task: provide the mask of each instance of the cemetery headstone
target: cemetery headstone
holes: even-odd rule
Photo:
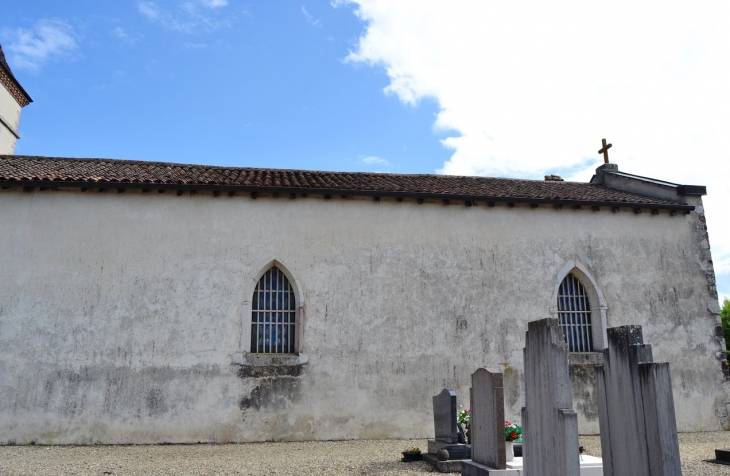
[[[462,463],[462,476],[477,476],[488,475],[491,470],[506,470],[504,396],[503,375],[499,370],[480,368],[472,374],[471,433],[472,460]]]
[[[568,348],[557,319],[550,318],[529,322],[524,351],[525,375],[525,406],[522,410],[524,476],[558,475],[563,476],[580,476],[580,466],[578,438],[577,415],[572,406],[572,393],[568,367]]]
[[[458,442],[457,401],[456,392],[450,389],[444,389],[441,393],[433,397],[433,406],[435,438],[428,440],[428,453],[423,455],[423,460],[431,464],[440,471],[444,472],[461,471],[461,460],[470,458],[472,446]],[[439,461],[436,454],[443,449],[447,450],[449,457],[449,461]]]
[[[458,443],[457,418],[457,399],[456,392],[450,389],[444,389],[441,393],[433,397],[433,408],[435,431],[435,439],[447,443]]]
[[[654,363],[651,346],[644,344],[641,326],[622,326],[607,329],[608,346],[603,352],[603,366],[596,367],[596,382],[604,471],[605,476],[667,476],[682,475],[670,374],[668,363]]]

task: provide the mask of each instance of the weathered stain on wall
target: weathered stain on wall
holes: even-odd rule
[[[603,364],[603,358],[602,354],[594,353],[573,353],[569,355],[569,373],[572,384],[572,391],[573,405],[578,415],[579,428],[583,434],[596,434],[600,432],[598,419],[597,392],[595,378],[595,367]]]
[[[653,345],[655,361],[670,361],[680,431],[720,428],[718,407],[725,397],[722,372],[716,354],[721,351],[703,259],[697,214],[675,216],[564,209],[424,203],[311,197],[301,199],[195,196],[128,191],[123,194],[53,190],[29,193],[11,189],[0,191],[0,262],[4,271],[0,287],[0,443],[131,443],[423,437],[432,435],[431,397],[445,387],[454,388],[466,407],[471,373],[480,366],[504,368],[506,417],[517,420],[524,401],[522,349],[528,321],[549,317],[558,272],[569,261],[579,261],[590,270],[607,301],[607,325],[643,324],[645,341]],[[309,361],[299,366],[244,366],[233,357],[240,349],[245,283],[275,258],[296,274],[307,307],[301,346]],[[583,433],[597,431],[590,364],[573,365],[574,399]]]

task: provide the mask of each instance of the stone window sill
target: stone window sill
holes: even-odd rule
[[[309,360],[308,356],[303,354],[259,354],[244,352],[233,353],[232,364],[241,366],[238,374],[242,377],[263,377],[286,376],[298,376],[302,374],[305,365],[307,365]]]
[[[600,352],[572,352],[568,353],[568,361],[569,365],[603,365],[603,353],[599,351]]]

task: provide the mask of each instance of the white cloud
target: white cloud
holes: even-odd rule
[[[214,0],[178,1],[175,8],[164,8],[154,1],[146,0],[139,0],[137,4],[138,10],[143,16],[169,30],[187,33],[192,33],[202,30],[211,31],[230,26],[230,18],[222,15],[221,9],[229,4],[226,0]]]
[[[375,156],[369,156],[362,159],[361,162],[368,165],[378,164],[390,166],[390,162],[388,160]]]
[[[28,29],[20,28],[4,31],[3,36],[11,64],[13,68],[37,71],[48,61],[58,58],[70,56],[71,52],[77,48],[76,36],[73,28],[67,23],[60,20],[50,19],[37,21],[33,28]]]
[[[725,257],[718,259],[717,258],[713,259],[713,265],[714,270],[717,275],[726,275],[730,276],[730,256],[725,256]]]
[[[730,220],[724,219],[723,204],[730,203],[730,150],[726,139],[730,124],[730,66],[730,31],[725,22],[730,16],[730,1],[710,0],[701,3],[617,0],[608,8],[601,4],[576,0],[553,2],[528,1],[522,2],[419,0],[333,0],[332,5],[355,4],[355,14],[366,23],[366,30],[348,60],[384,68],[391,81],[385,92],[412,106],[425,97],[435,98],[440,106],[435,126],[448,134],[442,144],[454,152],[439,172],[536,178],[558,172],[585,181],[602,161],[597,152],[604,137],[614,144],[609,157],[624,171],[681,183],[708,185],[708,195],[705,200],[714,258],[721,268],[730,260]]]
[[[122,40],[126,40],[130,37],[128,35],[123,28],[117,26],[110,31],[112,35]]]
[[[133,44],[137,42],[143,38],[143,35],[139,34],[131,34],[126,30],[120,26],[116,26],[110,30],[110,34],[125,43],[129,44]]]
[[[158,20],[162,15],[162,14],[158,6],[153,2],[143,1],[139,1],[137,5],[138,7],[138,11],[151,20]]]
[[[226,0],[199,0],[202,5],[209,8],[218,8],[223,7],[228,5],[228,1]]]
[[[301,10],[305,17],[306,21],[312,25],[317,27],[321,27],[321,22],[310,14],[303,5],[301,8]]]

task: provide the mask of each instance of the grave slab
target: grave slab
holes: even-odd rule
[[[505,470],[498,470],[482,464],[470,462],[468,466],[465,463],[462,467],[462,476],[525,476],[523,457],[515,457],[514,461],[507,463]],[[603,476],[602,462],[601,458],[591,456],[583,455],[580,462],[580,476]],[[553,473],[544,473],[545,476],[553,476]]]
[[[458,443],[457,414],[457,399],[456,392],[450,389],[445,389],[433,398],[434,427],[436,439],[428,439],[428,453],[423,455],[423,459],[441,472],[461,472],[461,460],[471,459],[471,445]],[[441,449],[446,449],[449,453],[449,461],[439,461],[435,454]]]
[[[471,424],[472,444],[472,460],[498,469],[506,469],[504,421],[505,423],[504,406],[503,374],[498,370],[494,369],[479,368],[472,376],[472,384],[474,399],[471,404],[472,416]]]
[[[454,444],[458,443],[457,416],[457,400],[456,391],[449,389],[445,389],[440,393],[433,397],[433,409],[435,433],[435,440],[441,441]]]
[[[435,454],[442,449],[446,449],[449,453],[449,460],[458,459],[462,460],[471,458],[472,447],[470,445],[458,443],[454,444],[444,442],[436,440],[428,440],[428,454]]]
[[[606,476],[643,476],[649,474],[659,476],[682,476],[669,364],[665,363],[654,363],[651,346],[644,344],[641,326],[621,326],[607,329],[608,347],[603,351],[604,365],[596,367],[595,373],[602,447]]]
[[[557,319],[547,318],[528,323],[524,351],[525,406],[522,411],[524,470],[526,476],[558,475],[563,476],[578,476],[580,472],[577,415],[572,406],[571,382],[568,370],[568,351],[562,330]]]
[[[503,376],[499,370],[493,369],[480,368],[472,374],[471,433],[472,461],[465,461],[462,467],[462,474],[484,474],[485,468],[489,468],[492,471],[506,469],[506,464],[504,422],[504,399]]]
[[[426,462],[432,466],[438,471],[444,473],[457,473],[461,472],[463,467],[463,463],[468,460],[459,459],[455,460],[439,461],[435,454],[428,453],[430,454],[423,454],[422,460]]]

